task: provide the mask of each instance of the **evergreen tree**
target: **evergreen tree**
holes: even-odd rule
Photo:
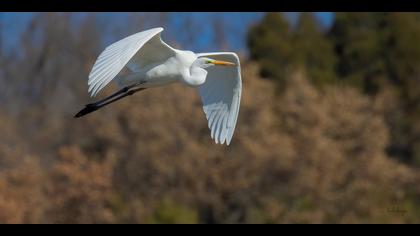
[[[288,23],[282,14],[272,12],[265,15],[261,22],[250,29],[248,33],[248,41],[247,41],[250,52],[251,59],[259,61],[261,69],[261,76],[271,78],[276,80],[280,87],[284,87],[287,70],[291,63],[292,57],[291,37],[290,28]]]
[[[400,103],[399,111],[393,111],[388,116],[388,124],[390,128],[392,140],[389,146],[390,153],[407,162],[420,164],[420,92],[419,88],[420,82],[420,39],[420,13],[337,13],[335,22],[330,33],[331,38],[335,44],[335,48],[338,58],[337,72],[339,77],[343,77],[346,82],[357,86],[369,94],[374,94],[386,85],[398,91]]]
[[[384,13],[336,13],[336,18],[330,33],[331,38],[335,44],[335,50],[339,58],[336,70],[338,75],[346,80],[346,82],[356,86],[368,93],[377,93],[378,87],[383,82],[383,78],[386,73],[386,64],[384,47],[386,40],[385,34]]]
[[[401,108],[404,115],[398,119],[392,120],[393,135],[392,150],[403,159],[420,165],[420,70],[420,13],[388,13],[386,20],[388,31],[388,42],[385,50],[387,54],[386,58],[388,63],[389,76],[396,86],[399,92],[403,104]]]
[[[308,77],[315,85],[322,86],[323,84],[332,83],[335,77],[334,72],[335,56],[332,43],[328,40],[320,29],[318,21],[313,13],[301,13],[299,19],[295,33],[293,42],[294,44],[294,55],[295,63],[306,71]]]

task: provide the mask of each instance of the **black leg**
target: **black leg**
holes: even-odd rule
[[[143,90],[147,88],[138,88],[136,89],[128,90],[128,91],[120,95],[121,96],[114,97],[114,99],[101,103],[92,106],[96,107],[96,110],[102,107],[110,104],[123,98],[127,96],[133,95],[135,93]]]
[[[132,88],[139,86],[144,83],[138,83],[131,85],[123,88],[111,95],[103,99],[93,103],[85,105],[88,106],[99,105],[99,104],[111,99],[121,94],[123,94],[127,92]]]
[[[135,93],[143,90],[147,88],[140,88],[129,90],[129,89],[139,85],[133,85],[124,88],[110,96],[104,99],[94,103],[88,104],[85,107],[85,108],[78,112],[74,117],[75,118],[81,117],[97,110],[103,107],[119,100],[127,96],[133,95]]]

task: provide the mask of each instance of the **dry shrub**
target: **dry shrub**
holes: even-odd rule
[[[41,185],[46,179],[38,162],[36,157],[32,156],[25,156],[19,160],[22,162],[16,167],[8,170],[0,172],[0,223],[11,223],[15,224],[20,223],[33,223],[37,222],[42,223],[44,219],[44,213],[48,204],[43,196],[42,185]]]
[[[102,155],[112,153],[121,157],[116,168],[115,182],[126,203],[118,205],[125,211],[125,219],[134,222],[145,222],[160,205],[163,199],[169,198],[181,205],[197,210],[202,222],[357,222],[369,221],[402,222],[413,216],[399,217],[387,212],[388,207],[408,201],[411,190],[406,186],[413,186],[416,176],[412,170],[387,158],[385,150],[389,137],[380,106],[369,98],[349,88],[332,87],[323,92],[318,91],[298,75],[294,77],[285,95],[277,98],[271,82],[260,80],[256,74],[256,65],[248,64],[244,66],[244,87],[242,103],[236,133],[230,147],[214,145],[208,134],[206,123],[196,91],[179,86],[173,86],[146,91],[140,96],[134,97],[114,107],[114,113],[109,110],[94,115],[86,120],[91,126],[106,127],[91,130],[96,137],[90,142],[101,141],[95,145]]]
[[[306,81],[297,74],[293,79],[277,110],[281,118],[280,122],[282,127],[294,140],[293,149],[298,151],[295,164],[293,168],[296,172],[290,183],[293,187],[289,193],[296,199],[301,199],[308,208],[298,212],[290,211],[291,221],[319,222],[402,222],[409,219],[388,212],[388,208],[398,205],[402,206],[412,191],[408,186],[414,186],[418,178],[414,171],[386,156],[385,149],[389,141],[389,133],[382,113],[383,107],[377,102],[372,101],[369,97],[360,95],[356,90],[349,88],[329,87],[324,93],[320,93],[309,85]],[[414,207],[411,211],[419,217]]]
[[[198,94],[192,89],[177,85],[147,90],[76,121],[70,118],[73,112],[42,116],[42,110],[28,112],[39,123],[35,125],[27,115],[19,127],[34,127],[35,136],[16,135],[15,123],[0,128],[11,134],[4,142],[16,142],[28,148],[8,154],[9,158],[1,157],[1,163],[0,202],[0,222],[129,223],[254,223],[389,222],[394,223],[419,221],[419,176],[415,170],[388,157],[385,150],[390,138],[384,119],[387,95],[372,99],[352,89],[343,87],[328,87],[321,93],[298,74],[292,77],[284,94],[277,97],[272,82],[259,79],[257,65],[244,62],[243,67],[243,94],[237,128],[230,147],[215,145],[211,139]],[[22,178],[23,184],[15,184],[12,173],[22,176],[32,173],[35,177]],[[388,211],[395,206],[405,210],[404,214]],[[38,160],[26,165],[19,159]],[[6,154],[8,145],[2,145],[0,151]],[[107,89],[104,94],[110,93],[112,89]]]
[[[105,161],[99,162],[90,160],[82,153],[78,147],[69,146],[71,147],[63,147],[58,150],[58,162],[53,168],[49,176],[51,179],[46,189],[50,207],[49,212],[49,221],[55,223],[109,223],[113,221],[113,216],[107,204],[107,201],[111,193],[112,181],[112,162],[108,159]]]

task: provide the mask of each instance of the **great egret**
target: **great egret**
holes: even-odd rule
[[[160,33],[164,30],[160,27],[140,32],[127,37],[107,47],[98,57],[89,75],[88,86],[88,91],[93,97],[113,79],[121,89],[112,95],[100,101],[86,105],[87,106],[74,116],[81,117],[113,102],[147,88],[166,85],[176,82],[180,82],[188,86],[198,89],[203,105],[204,112],[208,121],[208,126],[211,131],[211,136],[217,143],[229,145],[231,141],[236,125],[240,104],[242,86],[239,57],[232,52],[195,53],[191,51],[177,50],[162,41]],[[124,75],[120,73],[125,66],[131,73]]]

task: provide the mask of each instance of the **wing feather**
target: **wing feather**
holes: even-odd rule
[[[220,138],[221,140],[222,145],[225,142],[227,133],[227,122],[228,116],[225,112],[224,118],[223,116],[222,130]]]
[[[130,67],[137,65],[136,68],[140,69],[148,63],[155,63],[163,60],[175,55],[175,50],[161,40],[160,34],[163,30],[163,28],[159,27],[140,32],[127,37],[112,44],[105,49],[98,57],[89,75],[88,85],[89,85],[88,91],[91,95],[93,97],[115,78],[125,66]]]
[[[208,122],[209,129],[211,130],[211,136],[215,141],[217,143],[229,145],[233,136],[239,111],[241,95],[242,85],[240,67],[240,62],[238,57],[235,53],[229,52],[217,52],[215,53],[201,53],[196,55],[199,57],[207,57],[215,59],[233,62],[237,64],[237,67],[225,67],[215,66],[207,68],[208,74],[205,83],[199,87],[199,91],[203,105],[203,109],[206,115]]]

